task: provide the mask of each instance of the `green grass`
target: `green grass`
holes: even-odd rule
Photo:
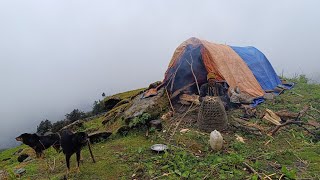
[[[85,121],[82,128],[78,129],[78,131],[85,131],[90,133],[92,132],[99,131],[103,131],[105,129],[103,125],[102,127],[102,122],[104,119],[103,115],[102,117],[99,117],[86,122]]]
[[[145,132],[136,130],[124,137],[119,135],[112,135],[110,139],[93,145],[93,151],[96,157],[97,163],[92,163],[87,147],[83,151],[84,162],[80,167],[82,173],[75,173],[76,161],[74,155],[71,160],[72,171],[69,177],[71,179],[150,179],[154,178],[163,179],[254,179],[258,178],[244,166],[244,161],[252,167],[262,176],[271,175],[271,179],[279,179],[282,175],[283,179],[320,179],[320,142],[315,142],[302,128],[292,125],[282,129],[273,137],[267,136],[256,136],[238,130],[222,133],[225,141],[222,151],[213,152],[208,144],[209,134],[201,133],[195,128],[191,126],[189,132],[182,134],[178,131],[170,142],[166,132],[151,132],[149,138],[144,137]],[[12,154],[22,147],[24,152],[35,156],[32,150],[26,146],[21,146],[0,152],[0,169],[8,170],[14,180],[13,170],[22,166],[28,171],[21,179],[59,179],[64,176],[66,168],[63,153],[59,154],[52,149],[45,151],[46,159],[36,159],[30,162],[19,164],[16,159]],[[296,82],[295,88],[279,96],[273,101],[268,101],[257,107],[258,114],[266,108],[275,111],[285,109],[298,113],[305,105],[310,105],[319,110],[320,106],[320,85],[308,84],[304,77],[290,80]],[[115,121],[104,126],[101,124],[105,117],[100,117],[85,123],[83,129],[78,129],[87,131],[96,130],[109,130],[113,132],[124,123],[121,119],[115,119]],[[150,146],[157,143],[169,144],[170,150],[165,153],[158,154],[151,151]],[[320,115],[317,111],[310,109],[303,120],[310,120],[319,121]],[[267,129],[274,126],[260,119],[254,118],[250,122],[259,124]],[[122,98],[129,99],[141,90],[118,94]],[[235,133],[245,138],[245,143],[238,142],[235,137]],[[240,109],[230,113],[236,117],[241,114]],[[12,159],[3,162],[1,160],[10,156]],[[52,172],[49,167],[53,166],[55,160],[55,167]],[[165,122],[163,126],[168,127],[171,125]]]
[[[120,93],[106,97],[103,101],[106,101],[112,98],[118,98],[122,100],[128,99],[132,99],[131,98],[136,96],[137,95],[141,92],[147,89],[145,88],[140,88],[140,89],[128,91],[126,92]]]

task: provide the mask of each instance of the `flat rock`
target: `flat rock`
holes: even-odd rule
[[[17,151],[13,153],[13,155],[17,155],[21,153],[23,150],[24,149],[21,149],[17,150]]]
[[[18,158],[18,162],[25,162],[23,161],[29,157],[29,155],[27,154],[21,154]]]
[[[17,175],[22,176],[26,171],[27,170],[23,168],[20,168],[15,170],[14,169],[14,173]]]
[[[161,129],[162,131],[162,124],[160,119],[156,119],[158,120],[151,120],[149,123],[149,127],[152,128],[152,127],[160,131]]]
[[[163,94],[164,92],[164,88],[163,88],[159,90],[158,89],[158,94],[154,96],[146,98],[143,98],[143,94],[139,95],[134,98],[132,102],[132,106],[127,110],[124,113],[124,118],[127,119],[131,119],[135,117],[139,116],[146,112],[147,108],[153,106],[157,101]]]
[[[32,158],[30,156],[26,158],[23,162],[28,162],[32,160]]]
[[[109,136],[113,134],[110,132],[95,132],[90,134],[89,133],[89,138],[91,143],[93,143],[100,142],[100,141],[108,139]]]

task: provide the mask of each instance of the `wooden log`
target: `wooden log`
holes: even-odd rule
[[[281,120],[280,117],[274,113],[274,112],[269,109],[267,109],[266,108],[265,113],[262,119],[264,119],[276,125],[280,125],[281,123],[280,124]]]
[[[251,123],[246,121],[239,118],[232,118],[239,123],[248,127],[250,127],[255,128],[255,129],[260,131],[263,132],[265,131],[264,128],[256,124]]]
[[[192,83],[191,83],[177,90],[171,95],[171,99],[173,99],[177,96],[183,91],[187,89],[196,83],[194,82]]]
[[[303,106],[305,107],[300,111],[298,117],[297,115],[297,119],[299,119],[303,117],[309,109],[311,107],[307,106]]]
[[[313,126],[310,124],[306,123],[302,121],[290,120],[289,120],[284,123],[280,125],[276,126],[276,127],[275,129],[271,131],[271,135],[273,136],[279,129],[283,127],[291,124],[295,124],[301,127],[302,127],[310,133],[313,134],[313,132],[312,132],[306,128],[301,125],[309,125]]]

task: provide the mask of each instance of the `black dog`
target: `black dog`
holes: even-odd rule
[[[54,149],[56,149],[57,153],[60,149],[60,137],[58,134],[54,133],[49,134],[44,136],[40,136],[36,134],[23,133],[18,137],[15,138],[17,139],[15,140],[20,141],[34,149],[37,157],[41,157],[43,153],[44,150],[49,148],[49,147],[53,146]]]
[[[81,154],[81,149],[88,144],[88,134],[84,132],[82,132],[74,133],[69,130],[66,130],[61,133],[61,146],[66,158],[66,162],[68,170],[70,170],[70,158],[75,152],[76,154],[77,160],[77,164],[78,170],[79,172],[79,166]]]

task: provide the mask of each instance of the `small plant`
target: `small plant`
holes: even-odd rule
[[[286,166],[282,166],[281,171],[285,176],[286,179],[296,179],[296,171],[292,169],[293,170],[288,170]]]
[[[145,113],[140,116],[136,117],[130,121],[129,126],[130,128],[135,127],[146,124],[147,122],[151,117],[151,115],[147,113]]]

